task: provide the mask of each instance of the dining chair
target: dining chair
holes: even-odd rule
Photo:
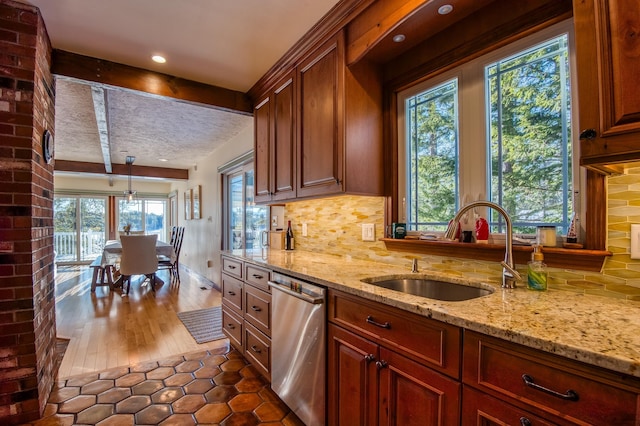
[[[185,227],[175,226],[172,229],[170,243],[173,247],[175,254],[174,260],[166,256],[159,256],[159,269],[168,269],[170,274],[171,279],[180,282],[179,269],[179,257],[183,240]]]
[[[150,278],[152,291],[155,292],[156,272],[158,269],[158,259],[156,253],[156,247],[157,235],[121,235],[122,253],[120,264],[120,272],[122,276],[122,286],[124,295],[128,295],[131,284],[131,276],[136,275],[145,275]],[[125,282],[127,286],[125,291]]]

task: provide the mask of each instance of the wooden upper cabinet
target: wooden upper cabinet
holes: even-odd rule
[[[274,89],[259,101],[254,109],[254,121],[255,183],[255,202],[268,202],[295,198],[295,144],[296,140],[295,121],[295,74],[291,72],[276,84]]]
[[[580,105],[579,109],[581,140],[581,165],[605,172],[617,171],[616,163],[640,160],[640,86],[637,81],[640,74],[640,38],[637,33],[640,26],[640,3],[636,0],[582,0],[573,2],[577,53],[577,68]]]
[[[296,139],[295,116],[295,75],[293,72],[277,85],[273,95],[274,118],[272,142],[273,176],[273,189],[272,200],[283,200],[295,197],[295,153]]]
[[[254,174],[255,202],[270,201],[271,197],[271,156],[270,152],[271,126],[271,98],[267,95],[254,107]]]
[[[361,195],[384,195],[383,143],[382,138],[382,97],[383,90],[381,72],[378,66],[364,60],[350,67],[345,65],[345,31],[340,31],[310,51],[298,61],[293,71],[283,77],[257,101],[254,109],[256,202],[275,202],[345,193]]]
[[[298,169],[298,197],[311,196],[343,192],[343,172],[342,168],[344,159],[343,147],[344,137],[344,38],[342,32],[340,35],[331,39],[314,52],[300,64],[298,74],[300,99],[299,122]]]

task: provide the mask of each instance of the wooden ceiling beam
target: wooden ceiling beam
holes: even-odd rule
[[[91,86],[91,88],[94,107],[101,148],[105,169],[107,173],[112,173],[111,154],[110,155],[109,125],[107,109],[107,100],[104,88]]]
[[[150,96],[157,96],[214,108],[247,115],[252,115],[253,111],[251,102],[248,96],[241,92],[176,77],[144,69],[60,50],[54,48],[52,58],[52,73],[57,76],[92,82],[107,86],[137,91]]]
[[[129,166],[124,164],[112,164],[112,173],[105,172],[105,164],[99,163],[82,162],[62,160],[55,160],[54,167],[54,171],[69,172],[109,175],[116,175],[129,176]],[[158,167],[141,166],[131,165],[131,176],[181,180],[188,180],[189,176],[189,171],[185,169],[162,168]]]

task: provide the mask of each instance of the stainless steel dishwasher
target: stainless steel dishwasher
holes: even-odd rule
[[[307,426],[325,425],[325,419],[326,355],[325,357],[326,343],[325,330],[326,318],[325,289],[307,282],[278,273],[273,273],[269,285],[272,290],[271,388]]]

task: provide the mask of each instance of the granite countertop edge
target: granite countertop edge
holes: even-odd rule
[[[290,252],[262,249],[224,251],[223,255],[235,257],[253,264],[351,294],[460,327],[595,366],[640,378],[640,302],[574,293],[560,290],[537,292],[527,290],[523,285],[513,290],[501,289],[499,283],[444,275],[436,271],[423,270],[413,275],[409,268],[376,262],[297,250]],[[363,278],[402,276],[407,275],[423,276],[466,285],[480,286],[493,289],[493,294],[466,301],[446,302],[405,294],[362,282]]]

